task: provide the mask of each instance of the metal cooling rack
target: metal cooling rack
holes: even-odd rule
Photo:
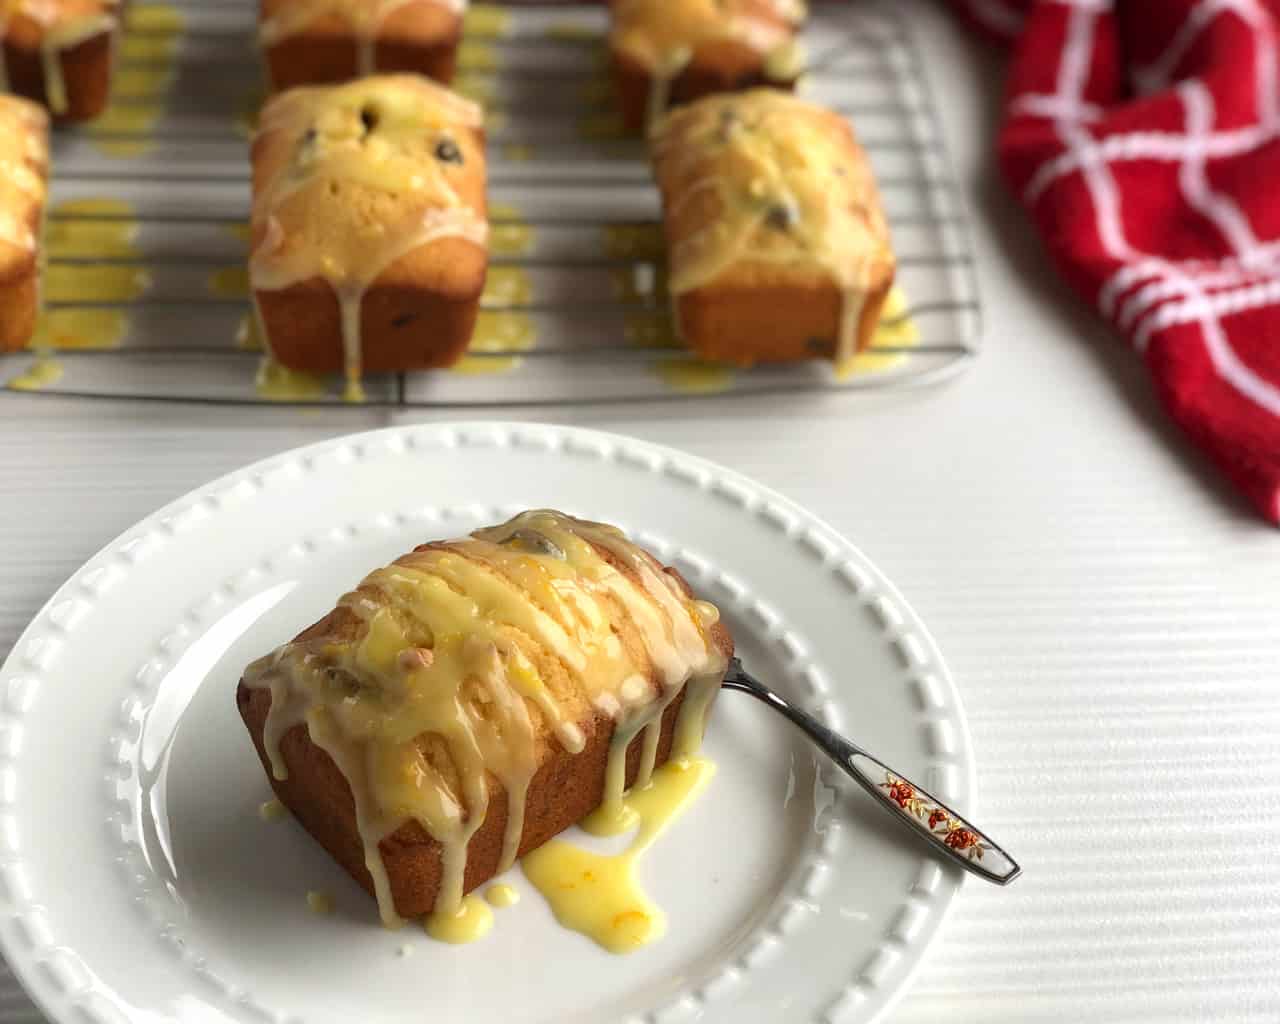
[[[805,37],[814,65],[805,94],[849,116],[877,172],[899,259],[899,276],[917,338],[877,345],[873,366],[838,382],[826,362],[725,372],[699,367],[673,343],[662,281],[659,205],[641,143],[619,136],[612,112],[603,41],[607,15],[602,5],[529,5],[471,10],[457,84],[489,109],[490,194],[499,246],[483,307],[485,351],[474,351],[464,371],[371,375],[366,382],[369,404],[453,406],[672,398],[686,394],[890,388],[936,381],[960,372],[979,352],[980,310],[966,221],[947,162],[936,115],[900,4],[893,0],[817,3]],[[47,317],[107,319],[109,348],[81,348],[73,330],[55,354],[63,375],[40,393],[90,397],[234,403],[270,402],[254,386],[262,354],[243,345],[248,308],[243,270],[249,190],[246,126],[263,93],[254,36],[257,0],[182,0],[172,8],[133,4],[112,109],[104,122],[55,134],[52,196]],[[27,369],[34,358],[28,352],[2,360],[7,380]],[[340,385],[334,380],[306,403],[340,403]],[[85,200],[129,205],[84,209]]]

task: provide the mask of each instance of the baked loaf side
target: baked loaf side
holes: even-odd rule
[[[379,72],[417,72],[446,85],[453,80],[467,0],[261,0],[259,38],[272,86],[279,90],[307,84],[337,83]]]
[[[446,918],[459,912],[464,895],[596,808],[617,812],[627,787],[644,781],[670,756],[694,752],[732,652],[732,641],[711,605],[696,601],[684,581],[613,528],[539,510],[460,540],[426,545],[367,577],[331,614],[246,671],[237,694],[239,708],[280,800],[352,876],[376,896],[385,923],[430,912]]]
[[[100,115],[109,101],[116,38],[120,27],[122,4],[119,0],[17,0],[0,6],[0,87],[44,104],[58,120],[81,121]]]
[[[615,88],[625,129],[633,133],[645,130],[671,106],[686,103],[710,94],[768,85],[789,90],[803,71],[803,54],[795,34],[807,15],[803,0],[612,0],[611,11],[610,54]]]
[[[669,286],[677,328],[684,341],[704,358],[741,365],[826,357],[844,370],[872,338],[895,274],[895,260],[871,168],[847,122],[839,115],[780,92],[768,89],[709,97],[667,115],[654,132],[653,161],[664,207],[664,231],[668,246]]]
[[[416,74],[367,77],[341,86],[297,88],[278,95],[265,106],[252,149],[253,173],[250,279],[264,337],[274,358],[291,369],[319,373],[345,371],[349,394],[359,395],[362,371],[418,369],[449,365],[466,352],[488,269],[484,137],[479,107]]]
[[[312,741],[304,725],[292,727],[280,740],[281,757],[288,771],[286,779],[270,778],[276,796],[335,861],[373,897],[377,894],[356,818],[356,806],[349,783],[330,755]],[[616,722],[601,713],[580,724],[586,741],[579,754],[546,757],[535,772],[524,795],[523,828],[516,853],[517,859],[541,846],[600,806]],[[396,915],[407,920],[432,913],[444,878],[443,847],[413,819],[379,842],[379,849]],[[467,845],[462,892],[470,893],[508,868],[503,846],[511,818],[510,797],[498,776],[487,774],[488,812]],[[240,685],[237,695],[238,707],[266,772],[272,772],[263,734],[271,705],[270,693]],[[664,711],[653,765],[660,768],[670,757],[683,700],[681,695]],[[627,747],[625,785],[631,787],[638,778],[645,740],[639,735]]]
[[[17,97],[0,95],[0,351],[13,351],[24,347],[31,341],[40,305],[40,238],[47,196],[49,118],[45,111],[34,103]]]

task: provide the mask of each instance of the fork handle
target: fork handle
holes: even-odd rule
[[[839,761],[847,773],[867,792],[909,828],[934,846],[936,850],[968,871],[998,885],[1006,885],[1021,874],[1020,866],[998,845],[963,817],[918,785],[896,772],[878,759],[849,743],[849,749]]]
[[[974,874],[995,884],[1006,885],[1021,874],[1020,866],[998,845],[963,817],[918,785],[808,714],[792,705],[751,676],[735,657],[731,662],[723,685],[749,694],[785,716],[836,762],[856,782],[898,820],[921,839],[931,844],[936,852]]]

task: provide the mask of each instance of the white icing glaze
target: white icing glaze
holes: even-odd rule
[[[293,89],[272,99],[263,112],[254,147],[282,142],[288,152],[255,189],[252,223],[256,242],[249,261],[252,291],[277,291],[317,277],[328,282],[338,300],[348,399],[360,399],[363,362],[361,319],[365,292],[401,256],[443,239],[463,239],[483,249],[488,243],[488,225],[482,209],[469,204],[459,191],[460,176],[483,164],[481,108],[444,88],[415,75],[387,75],[335,86]]]
[[[120,0],[0,0],[0,40],[5,40],[12,19],[19,17],[31,19],[41,28],[40,51],[46,101],[52,113],[61,114],[68,110],[68,93],[61,61],[64,52],[100,35],[114,33],[119,23]],[[0,45],[0,90],[9,87],[3,47]]]
[[[363,77],[376,73],[376,45],[383,23],[395,12],[411,4],[430,4],[460,14],[467,8],[466,0],[290,0],[278,5],[271,15],[262,19],[259,26],[259,42],[265,48],[306,31],[319,19],[337,16],[350,25],[357,49],[357,73]]]
[[[688,598],[656,562],[614,528],[546,511],[535,511],[459,540],[429,545],[370,575],[338,604],[340,624],[324,626],[249,666],[245,685],[269,689],[272,699],[263,739],[275,774],[284,777],[280,742],[289,729],[304,723],[313,742],[329,753],[353,790],[359,834],[384,922],[399,924],[379,843],[407,822],[417,822],[441,847],[443,875],[433,915],[443,921],[461,915],[468,846],[490,808],[487,775],[497,778],[508,800],[500,869],[508,868],[519,852],[528,787],[552,742],[571,754],[582,752],[586,739],[576,721],[602,710],[616,721],[607,769],[604,814],[622,806],[628,742],[644,731],[638,786],[648,782],[655,764],[663,712],[683,693],[685,702],[673,748],[686,755],[700,742],[707,707],[723,676],[727,660],[707,631],[718,616],[710,605]]]
[[[856,352],[862,316],[870,289],[891,277],[894,263],[887,227],[869,165],[843,122],[836,115],[781,91],[760,89],[708,97],[668,115],[654,132],[654,164],[666,201],[665,222],[670,245],[669,288],[674,302],[687,293],[709,285],[734,268],[746,264],[811,269],[827,275],[843,295],[833,356],[837,366],[848,366]]]
[[[651,129],[667,108],[672,84],[684,72],[701,46],[722,41],[735,41],[760,54],[767,77],[781,82],[798,76],[802,68],[794,34],[808,13],[802,0],[616,0],[612,5],[611,46],[649,71],[650,91],[647,102],[646,125]]]

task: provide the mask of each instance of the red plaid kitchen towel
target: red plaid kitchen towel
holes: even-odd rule
[[[1158,394],[1172,417],[1273,523],[1280,519],[1280,0],[952,0],[970,20],[1014,45],[1006,111],[998,153],[1005,179],[1031,214],[1063,275],[1127,337],[1150,368]]]

